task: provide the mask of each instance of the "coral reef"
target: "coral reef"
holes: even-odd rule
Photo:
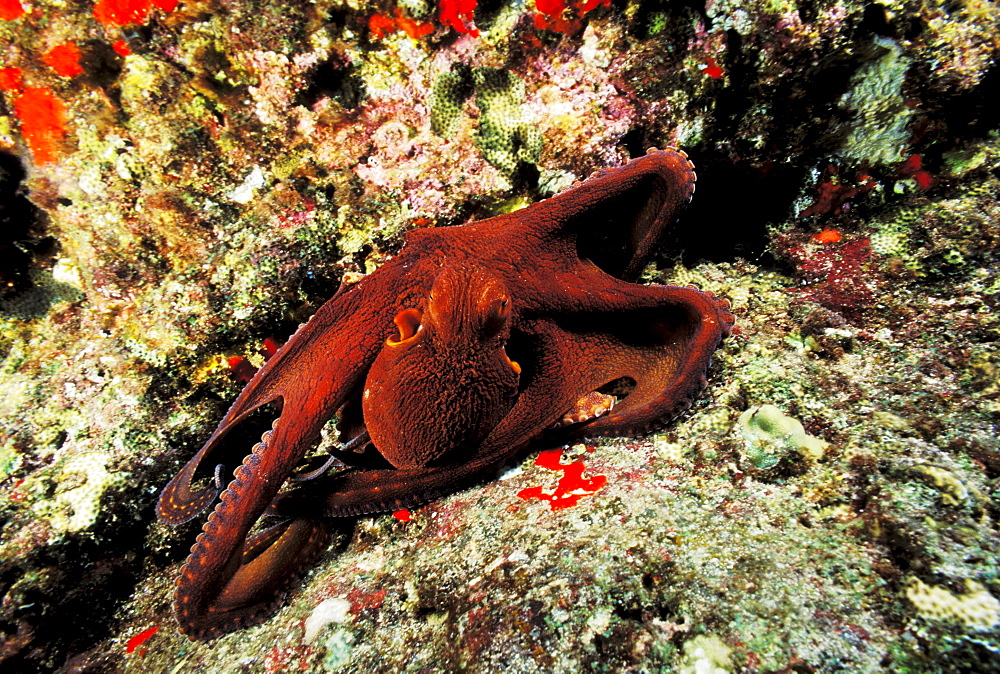
[[[0,0],[0,388],[0,667],[5,671],[354,671],[439,669],[485,671],[995,671],[1000,660],[1000,446],[995,429],[1000,419],[1000,113],[992,100],[1000,73],[1000,8],[992,1],[714,0],[704,3],[559,1],[478,3],[468,0],[178,3],[174,0],[55,3]],[[170,610],[171,583],[201,524],[170,529],[153,521],[157,492],[206,438],[238,391],[265,338],[284,339],[347,279],[369,272],[397,252],[408,229],[456,224],[530,204],[597,170],[670,143],[681,143],[699,169],[696,196],[645,280],[696,285],[731,300],[739,330],[717,355],[706,396],[673,425],[646,436],[534,449],[496,480],[405,513],[330,523],[336,541],[272,620],[209,645],[190,644],[176,633]]]
[[[475,69],[472,73],[476,95],[476,103],[480,111],[480,116],[475,139],[485,159],[505,173],[512,174],[523,164],[535,164],[541,151],[542,138],[530,114],[526,111],[523,103],[525,91],[523,80],[508,71],[486,67]]]

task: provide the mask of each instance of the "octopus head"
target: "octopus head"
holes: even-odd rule
[[[413,468],[435,465],[453,458],[461,450],[473,449],[509,411],[517,396],[520,367],[506,355],[505,346],[510,335],[513,301],[501,278],[482,269],[457,265],[445,267],[437,276],[421,308],[405,308],[393,319],[399,334],[388,339],[368,373],[362,403],[365,424],[376,448],[397,468]]]

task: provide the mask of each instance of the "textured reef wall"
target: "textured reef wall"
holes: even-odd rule
[[[998,89],[1000,8],[988,0],[705,0],[508,0],[237,2],[0,0],[0,669],[7,671],[609,671],[983,671],[1000,669],[1000,579],[997,565],[1000,462],[1000,272],[995,261],[1000,238],[1000,113],[987,94]],[[717,356],[709,390],[688,414],[662,432],[529,455],[500,479],[410,512],[334,523],[337,540],[270,622],[203,646],[177,635],[169,609],[172,582],[200,523],[172,529],[154,522],[156,493],[203,442],[240,389],[240,361],[255,363],[331,295],[344,275],[369,272],[396,252],[407,229],[455,224],[515,209],[554,193],[599,168],[671,143],[685,148],[699,169],[696,198],[645,279],[696,285],[731,299],[739,328]],[[574,485],[557,469],[578,460],[593,480]]]

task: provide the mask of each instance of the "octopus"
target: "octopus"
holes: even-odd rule
[[[644,433],[663,426],[689,407],[704,388],[712,355],[735,322],[726,302],[693,287],[636,284],[656,245],[694,194],[696,174],[685,153],[672,148],[652,151],[619,167],[601,170],[561,193],[521,210],[465,225],[409,231],[401,252],[362,280],[345,284],[255,373],[205,444],[163,489],[156,508],[159,520],[173,525],[188,522],[215,504],[177,578],[173,604],[180,631],[195,640],[207,640],[265,621],[280,607],[293,580],[329,545],[328,519],[413,508],[491,478],[532,444],[595,436]],[[273,424],[223,484],[233,462],[225,439],[253,414],[276,414]],[[325,424],[335,416],[339,444],[326,459],[309,456]]]

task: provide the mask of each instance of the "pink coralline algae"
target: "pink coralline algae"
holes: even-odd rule
[[[613,165],[620,160],[615,154],[616,139],[622,138],[637,122],[640,108],[635,97],[621,90],[607,68],[602,68],[587,62],[578,52],[553,58],[540,55],[531,61],[528,70],[533,73],[537,84],[529,82],[525,99],[525,106],[533,112],[547,144],[575,147],[579,149],[579,156],[602,165]],[[569,164],[572,168],[581,172],[588,170],[587,166]],[[589,82],[587,87],[577,86],[581,82]]]
[[[876,287],[875,271],[870,268],[872,253],[867,237],[857,237],[843,240],[793,245],[787,249],[787,254],[795,264],[804,286],[798,290],[802,296],[828,308],[848,315],[873,305]]]
[[[517,495],[523,499],[530,499],[535,498],[549,502],[552,512],[577,505],[580,499],[584,496],[592,495],[604,487],[608,478],[603,475],[596,475],[590,478],[583,478],[584,466],[583,461],[578,461],[568,464],[561,463],[562,449],[542,451],[536,460],[535,465],[555,471],[561,471],[563,474],[554,490],[550,492],[545,491],[542,486],[527,488],[520,491]]]
[[[306,672],[313,668],[311,662],[315,654],[315,649],[305,643],[289,646],[274,646],[263,658],[264,671],[268,674],[273,674],[294,671]]]

